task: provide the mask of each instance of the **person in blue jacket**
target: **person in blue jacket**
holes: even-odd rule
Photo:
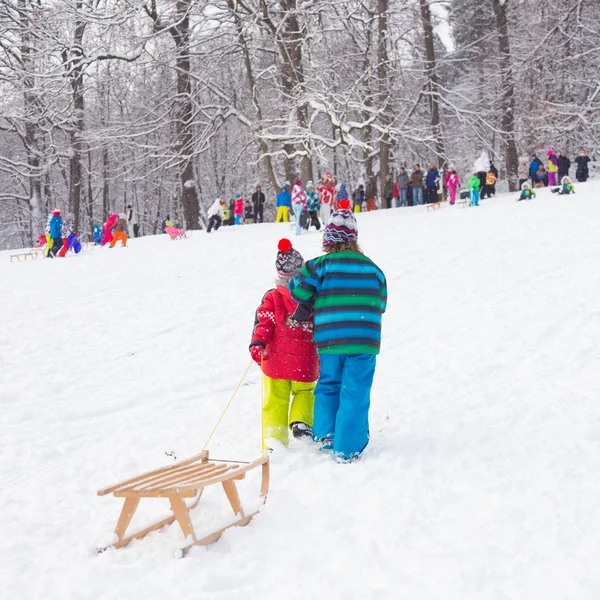
[[[425,180],[425,203],[430,204],[438,202],[438,193],[440,176],[438,171],[436,168],[434,163],[430,163],[429,168]]]
[[[289,210],[291,206],[291,196],[288,190],[287,185],[282,185],[281,190],[277,196],[276,203],[277,212],[276,221],[277,223],[282,222],[289,222]]]
[[[102,229],[99,224],[94,224],[93,237],[94,241],[96,245],[102,245],[102,241],[103,235]]]
[[[535,153],[531,153],[531,161],[529,167],[529,176],[531,180],[533,186],[536,182],[536,173],[543,164],[537,157]]]
[[[50,258],[54,258],[62,248],[63,244],[63,240],[61,236],[62,228],[62,220],[60,210],[56,207],[52,213],[52,217],[49,224],[49,233],[52,243],[48,256]]]

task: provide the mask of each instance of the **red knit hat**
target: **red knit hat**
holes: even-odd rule
[[[278,247],[278,251],[276,261],[276,268],[277,272],[280,277],[288,278],[293,277],[304,264],[304,260],[302,256],[298,251],[294,249],[290,240],[286,238],[280,240]]]
[[[61,212],[59,208],[55,208],[52,212],[52,215],[60,216]]]

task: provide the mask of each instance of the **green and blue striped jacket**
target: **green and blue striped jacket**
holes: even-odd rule
[[[308,320],[314,309],[314,334],[318,352],[322,354],[378,354],[380,349],[382,315],[385,311],[387,300],[387,286],[384,274],[375,263],[365,256],[349,250],[324,255],[307,262],[290,283],[289,289],[293,298],[299,305],[293,317],[298,320]]]

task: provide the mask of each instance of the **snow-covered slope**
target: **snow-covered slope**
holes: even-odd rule
[[[272,455],[272,489],[265,509],[245,528],[227,531],[219,542],[178,562],[171,557],[182,536],[174,525],[120,550],[95,556],[94,547],[111,536],[121,504],[116,498],[95,496],[96,489],[169,462],[164,452],[174,451],[179,459],[199,452],[250,359],[247,349],[256,305],[273,280],[275,249],[280,236],[290,236],[307,258],[320,254],[320,236],[313,232],[296,240],[288,225],[243,226],[174,243],[163,237],[134,240],[127,249],[101,249],[69,259],[10,264],[7,253],[0,254],[0,594],[3,598],[86,599],[123,598],[282,599],[286,598],[455,600],[596,599],[600,596],[600,430],[599,185],[578,185],[576,197],[553,197],[546,189],[532,202],[514,203],[514,196],[503,196],[466,211],[453,206],[429,214],[421,207],[359,215],[360,242],[388,276],[389,306],[372,399],[371,442],[361,463],[337,466],[310,445],[295,444],[288,452]],[[255,366],[209,447],[217,458],[253,459],[259,454],[261,385]],[[229,514],[216,491],[193,516],[199,530]],[[141,503],[139,524],[168,507],[160,501]],[[248,479],[242,491],[251,500],[257,496],[256,480]]]

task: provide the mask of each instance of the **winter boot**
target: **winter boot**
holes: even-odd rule
[[[318,441],[322,444],[319,450],[323,452],[329,451],[333,451],[334,446],[334,442],[333,439],[329,438],[322,438],[322,439]]]
[[[312,427],[302,422],[293,422],[290,426],[294,438],[299,439],[307,437],[312,439],[313,432]]]

